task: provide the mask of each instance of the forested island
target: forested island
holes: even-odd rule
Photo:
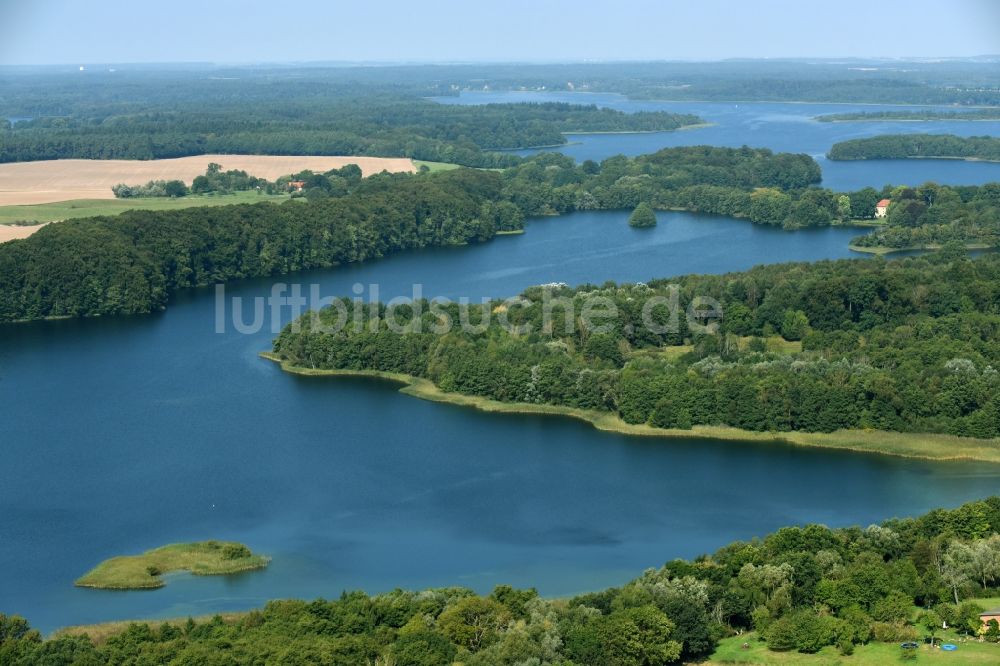
[[[987,607],[976,599],[996,596],[1000,570],[1000,498],[993,497],[951,510],[938,509],[917,518],[892,519],[877,525],[832,529],[819,524],[783,528],[763,538],[733,543],[690,561],[677,559],[647,570],[624,585],[566,599],[546,599],[533,590],[500,585],[486,596],[458,587],[368,595],[363,592],[345,592],[337,599],[270,601],[264,608],[222,619],[132,623],[107,633],[102,627],[75,629],[45,640],[18,615],[0,615],[0,663],[16,666],[39,664],[209,664],[268,663],[343,666],[371,663],[419,666],[459,663],[469,666],[536,664],[646,666],[712,658],[767,656],[767,652],[796,652],[828,659],[855,654],[882,663],[905,655],[899,643],[983,636],[985,643],[961,642],[961,649],[985,661],[1000,654],[1000,627],[978,617]],[[911,657],[932,647],[913,648]]]
[[[860,139],[855,139],[834,144],[827,155],[830,160],[864,160],[889,159],[927,158],[979,160],[990,161],[1000,161],[1000,138],[988,136],[961,137],[953,135],[908,134],[904,135],[883,135]]]
[[[904,110],[870,111],[817,115],[816,120],[823,122],[850,122],[883,121],[917,122],[928,121],[993,121],[1000,120],[1000,109],[994,108],[968,110],[937,110],[933,109],[915,110]]]
[[[509,403],[548,405],[610,413],[625,423],[682,431],[698,426],[721,426],[756,432],[867,430],[946,434],[987,440],[1000,436],[1000,346],[997,341],[1000,330],[1000,257],[988,256],[970,261],[961,250],[896,261],[844,261],[762,266],[741,274],[688,276],[645,284],[534,288],[524,293],[516,309],[505,301],[492,301],[463,314],[456,303],[433,308],[426,302],[388,314],[381,303],[355,317],[355,305],[348,298],[322,312],[317,320],[308,315],[288,326],[274,342],[274,354],[293,368],[385,372],[427,379],[443,391]],[[665,325],[673,313],[659,304],[677,294],[677,313],[696,312],[694,299],[714,299],[722,316],[703,329],[681,314],[671,330],[652,330],[644,317]],[[614,305],[614,314],[599,321],[606,329],[595,333],[577,319],[595,298]],[[860,449],[900,454],[886,437],[859,437]],[[998,460],[996,441],[980,445],[979,458]],[[348,325],[332,331],[339,312],[347,312]],[[947,441],[938,441],[938,456],[948,458]],[[460,320],[481,325],[474,332],[457,326]],[[442,317],[457,325],[441,333]],[[776,336],[792,345],[769,345]],[[495,315],[503,309],[507,322]]]
[[[458,169],[433,173],[377,175],[360,181],[352,177],[314,175],[319,179],[306,187],[306,200],[157,211],[130,211],[114,217],[82,218],[45,226],[29,238],[0,244],[0,322],[45,318],[145,313],[164,308],[173,289],[328,267],[380,257],[402,249],[483,242],[500,232],[521,230],[525,217],[602,209],[632,210],[644,203],[658,210],[686,210],[727,215],[790,229],[872,220],[878,200],[892,196],[886,226],[852,241],[855,246],[875,249],[935,246],[950,241],[991,248],[1000,240],[1000,186],[953,187],[928,184],[919,188],[868,188],[844,194],[818,187],[820,167],[807,155],[770,152],[765,149],[696,146],[664,149],[650,155],[581,162],[548,152],[501,171]]]

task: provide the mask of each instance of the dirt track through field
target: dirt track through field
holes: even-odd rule
[[[78,199],[113,199],[112,186],[121,183],[132,185],[144,184],[151,180],[181,179],[189,184],[195,177],[204,173],[210,161],[220,164],[224,170],[237,169],[246,171],[251,175],[271,180],[306,169],[322,172],[349,164],[358,164],[365,176],[385,170],[392,172],[411,172],[416,170],[410,159],[400,158],[322,156],[201,155],[180,158],[142,161],[136,160],[82,160],[74,159],[0,164],[0,206],[49,203]],[[10,239],[0,235],[0,242]]]

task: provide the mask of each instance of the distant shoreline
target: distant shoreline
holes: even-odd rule
[[[854,106],[920,107],[967,109],[1000,109],[998,105],[960,105],[945,103],[888,102],[842,102],[798,100],[752,100],[730,99],[674,99],[654,97],[632,97],[625,93],[614,91],[603,91],[593,90],[581,91],[554,89],[550,90],[529,90],[500,89],[496,90],[460,90],[458,95],[441,95],[424,97],[432,101],[437,97],[460,97],[462,93],[490,94],[509,93],[554,94],[591,95],[615,95],[629,101],[648,102],[695,103],[746,104],[798,104]]]
[[[853,244],[849,244],[848,249],[856,252],[881,256],[898,252],[915,251],[931,251],[943,249],[943,245],[939,244],[930,244],[906,246],[898,248],[886,246],[858,246]],[[969,243],[964,246],[966,250],[985,250],[994,249],[995,246],[982,243]]]
[[[404,374],[370,370],[311,369],[295,366],[272,352],[261,352],[261,357],[279,364],[283,371],[303,376],[352,377],[376,378],[402,384],[400,392],[413,397],[498,413],[550,415],[569,417],[588,422],[599,430],[634,436],[698,439],[737,440],[849,451],[853,452],[938,461],[975,461],[1000,464],[1000,440],[978,440],[947,435],[858,430],[843,430],[830,433],[749,431],[725,426],[696,426],[690,430],[662,429],[643,424],[628,424],[612,413],[546,404],[509,403],[458,393],[446,393],[429,380]]]
[[[821,116],[815,116],[813,119],[819,122],[830,123],[883,122],[921,123],[934,122],[949,122],[953,121],[966,122],[1000,122],[1000,117],[994,118],[961,118],[960,114],[956,114],[960,117],[917,118],[859,118],[837,119],[825,119]],[[987,108],[997,108],[995,107],[984,107]]]
[[[836,159],[826,155],[826,159],[832,162],[854,162],[867,161],[871,162],[882,161],[905,160],[946,160],[990,163],[1000,163],[1000,159],[991,159],[975,157],[949,156],[916,156],[886,157],[866,158]]]
[[[707,122],[688,125],[683,125],[679,127],[671,129],[655,130],[629,130],[607,131],[581,131],[569,130],[561,132],[564,135],[611,135],[634,134],[648,134],[672,132],[699,129],[715,126],[718,123]]]

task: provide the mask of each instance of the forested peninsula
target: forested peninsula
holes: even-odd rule
[[[834,144],[828,154],[830,160],[861,160],[927,158],[1000,161],[1000,138],[988,136],[961,137],[953,135],[907,134],[905,135],[883,135],[867,138],[850,140]]]
[[[1000,427],[1000,256],[970,259],[960,250],[900,260],[848,260],[761,266],[741,274],[687,276],[641,284],[536,287],[525,292],[516,308],[506,301],[489,302],[463,313],[456,304],[432,308],[425,302],[389,313],[383,304],[356,305],[350,299],[289,325],[274,342],[274,356],[297,368],[395,373],[427,379],[442,391],[508,403],[537,404],[610,413],[628,424],[683,431],[696,426],[720,426],[755,432],[828,432],[866,430],[943,434],[982,440],[978,458],[998,460]],[[599,333],[580,323],[579,317],[597,297],[614,305],[614,315],[602,320]],[[719,319],[702,321],[695,298],[717,302]],[[872,451],[896,454],[890,442],[870,437]],[[673,312],[656,304],[677,295]],[[336,328],[340,308],[348,322],[364,321]],[[950,457],[945,441],[938,441],[938,456]],[[666,327],[674,311],[680,313],[673,327]],[[458,326],[459,321],[477,324],[475,329]],[[647,317],[664,327],[650,328]]]
[[[869,111],[819,115],[815,119],[822,122],[851,122],[884,121],[916,122],[927,121],[993,121],[1000,120],[1000,109],[994,108],[967,110],[937,110],[933,109],[909,110]]]
[[[114,217],[82,218],[48,225],[26,239],[0,244],[0,322],[46,318],[145,313],[166,307],[171,290],[253,277],[279,275],[376,258],[404,249],[486,241],[500,232],[522,229],[524,217],[600,209],[634,209],[644,202],[655,209],[716,213],[789,229],[871,221],[880,198],[892,197],[886,224],[852,242],[870,249],[924,247],[953,242],[990,247],[1000,243],[1000,184],[975,187],[926,185],[840,193],[817,187],[821,176],[818,164],[808,155],[775,153],[765,149],[695,146],[669,149],[633,158],[621,156],[577,164],[566,156],[547,152],[501,171],[458,169],[434,173],[378,175],[361,180],[337,177],[335,188],[310,187],[306,200],[160,211],[130,211]]]
[[[962,652],[985,663],[999,653],[1000,627],[978,617],[998,591],[1000,543],[1000,498],[993,497],[951,510],[937,509],[917,518],[891,519],[877,525],[833,529],[817,524],[783,528],[758,540],[734,542],[693,560],[674,559],[646,571],[623,585],[564,599],[543,598],[535,590],[499,585],[483,596],[461,586],[415,592],[398,590],[370,597],[363,592],[345,592],[337,599],[271,601],[263,609],[198,621],[148,622],[71,629],[46,640],[22,618],[0,614],[0,663],[21,666],[40,664],[208,664],[267,663],[343,666],[373,663],[419,666],[459,663],[469,666],[509,666],[533,664],[644,666],[704,660],[795,659],[794,651],[832,661],[852,654],[868,663],[885,663],[904,654],[899,643],[932,639],[961,643]],[[960,639],[981,636],[984,643]]]

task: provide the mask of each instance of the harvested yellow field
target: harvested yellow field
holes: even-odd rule
[[[44,224],[29,226],[21,226],[5,224],[0,224],[0,243],[18,239],[26,238],[43,226]]]
[[[146,183],[151,180],[182,180],[189,184],[195,177],[204,173],[209,163],[219,163],[225,170],[238,169],[269,180],[307,169],[320,172],[356,163],[366,176],[383,171],[398,172],[412,172],[416,169],[411,159],[345,156],[200,155],[172,159],[150,160],[92,160],[72,159],[0,164],[0,206],[48,203],[79,199],[113,199],[112,186],[121,183],[133,185]]]

